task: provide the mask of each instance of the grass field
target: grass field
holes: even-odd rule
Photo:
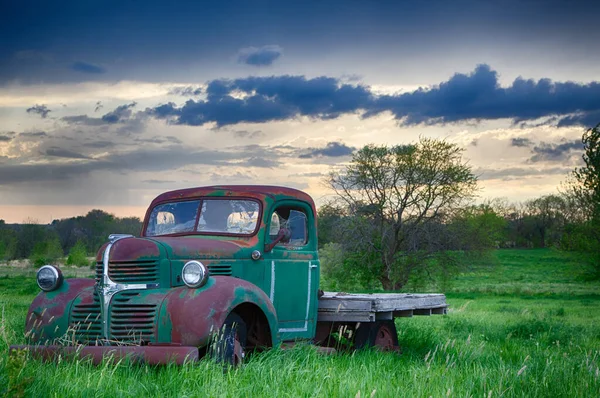
[[[41,363],[23,356],[7,357],[8,344],[23,343],[23,326],[28,306],[37,291],[32,271],[0,267],[0,395],[43,397],[163,396],[167,397],[230,396],[411,397],[442,397],[449,396],[472,397],[600,397],[600,284],[580,280],[581,271],[575,258],[550,250],[503,250],[494,253],[498,265],[491,267],[474,267],[474,272],[461,275],[454,280],[447,295],[451,310],[447,316],[404,318],[397,320],[403,355],[370,351],[323,356],[309,346],[298,346],[288,351],[274,350],[254,356],[240,369],[223,373],[222,368],[207,360],[181,367],[156,368],[143,365],[109,364],[95,367],[83,361],[75,362]]]

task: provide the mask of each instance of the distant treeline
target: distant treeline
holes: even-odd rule
[[[456,210],[451,214],[440,214],[429,229],[433,229],[437,235],[462,236],[462,239],[448,239],[448,250],[467,250],[473,247],[514,248],[533,248],[554,247],[570,250],[576,232],[583,230],[587,219],[579,204],[567,195],[559,194],[550,194],[524,202],[510,202],[503,198],[489,200],[484,203]],[[335,243],[340,241],[339,227],[340,211],[329,206],[324,206],[319,209],[319,247],[331,242]],[[461,234],[452,233],[453,230],[461,230]]]
[[[0,260],[4,261],[18,259],[29,258],[36,264],[51,262],[59,258],[67,256],[74,250],[79,257],[94,255],[97,251],[107,240],[108,235],[115,233],[123,233],[138,236],[141,230],[142,223],[140,219],[136,217],[119,218],[101,210],[92,210],[87,215],[52,221],[51,224],[46,225],[38,224],[32,221],[21,224],[6,224],[4,220],[0,220]],[[82,261],[73,261],[77,263]]]

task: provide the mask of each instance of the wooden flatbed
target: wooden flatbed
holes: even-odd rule
[[[417,315],[447,314],[447,306],[445,294],[406,294],[388,293],[366,294],[352,294],[340,292],[326,292],[319,298],[318,317],[318,322],[373,322],[381,320],[390,320],[396,317],[410,317]]]

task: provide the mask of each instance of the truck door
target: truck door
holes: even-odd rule
[[[268,262],[266,269],[270,264],[270,288],[269,295],[277,312],[280,333],[283,340],[288,340],[298,338],[312,338],[314,334],[316,318],[318,284],[319,284],[319,266],[314,218],[311,207],[303,202],[284,201],[277,203],[268,219],[266,242],[273,242],[281,230],[286,230],[286,238],[273,247],[271,251],[264,254],[264,260]]]

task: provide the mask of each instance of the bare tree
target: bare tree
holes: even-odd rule
[[[477,179],[462,156],[463,148],[443,140],[422,138],[415,144],[389,147],[385,146],[367,145],[355,153],[350,163],[339,173],[331,173],[326,181],[327,185],[335,191],[337,208],[346,217],[341,217],[339,231],[344,249],[355,258],[363,258],[362,266],[368,267],[380,282],[385,290],[397,290],[406,283],[411,272],[418,267],[422,267],[433,254],[444,252],[447,247],[444,224],[456,209],[471,201],[477,188]]]

